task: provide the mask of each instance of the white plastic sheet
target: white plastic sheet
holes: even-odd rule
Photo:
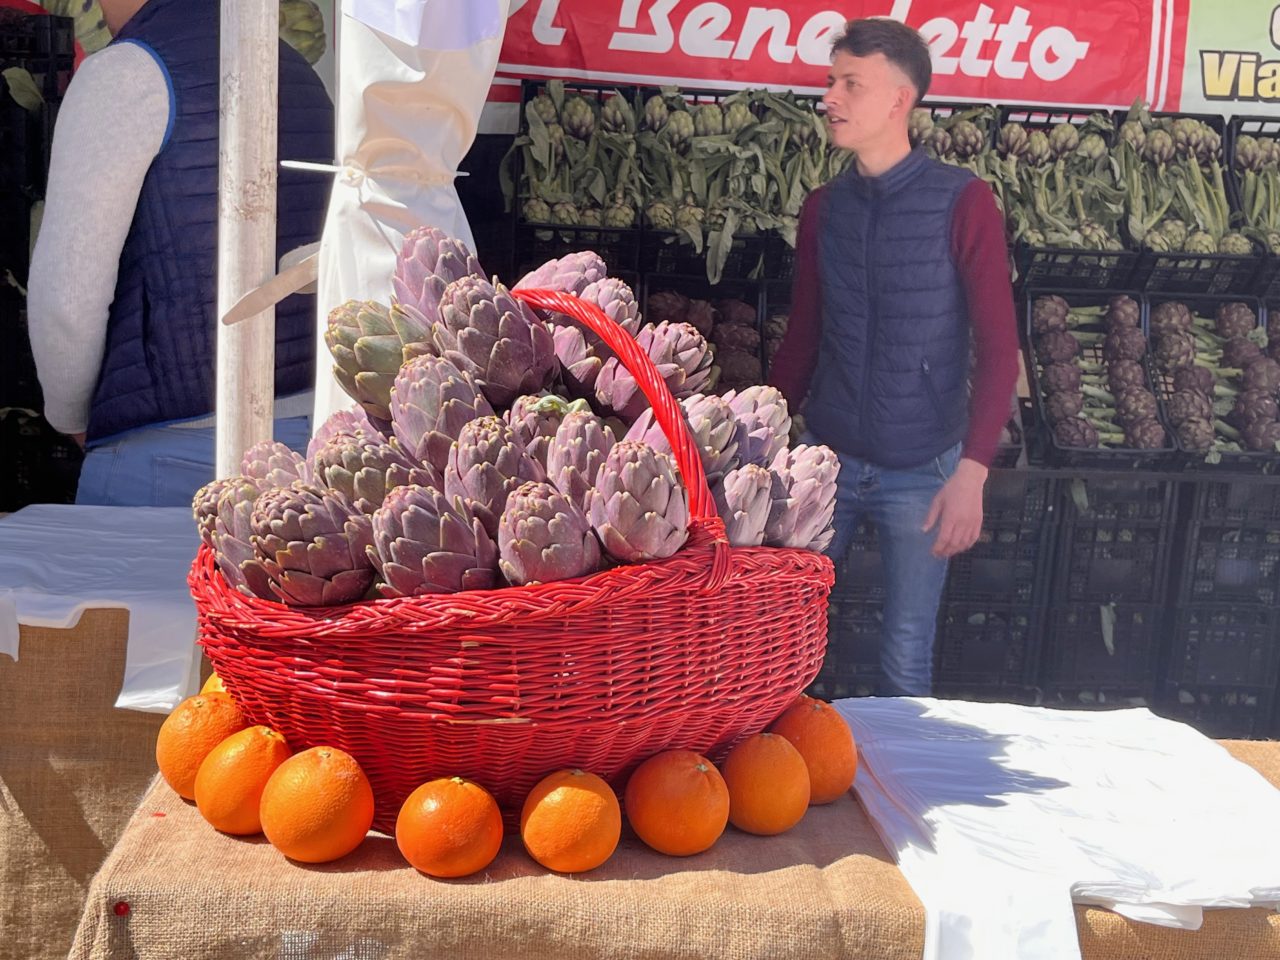
[[[328,310],[348,299],[389,299],[395,258],[404,234],[422,223],[434,225],[474,246],[474,241],[454,185],[457,168],[471,146],[498,59],[509,0],[470,0],[466,3],[438,0],[345,0],[338,38],[337,156],[340,170],[332,193],[319,256],[317,341],[320,345]],[[334,380],[322,346],[316,376],[315,424],[351,402]]]
[[[907,698],[837,701],[859,744],[862,762],[854,790],[926,908],[925,960],[968,960],[1004,956],[1028,960],[1079,960],[1079,951],[1072,902],[1099,904],[1136,920],[1189,929],[1199,928],[1203,908],[1275,906],[1280,899],[1280,842],[1272,826],[1280,816],[1280,793],[1256,772],[1189,727],[1137,710],[1086,712]]]
[[[19,625],[74,628],[84,610],[96,608],[126,608],[130,612],[124,681],[116,702],[118,708],[167,713],[199,687],[195,608],[185,579],[200,542],[188,508],[108,507],[45,504],[29,506],[0,521],[0,654],[19,658]]]

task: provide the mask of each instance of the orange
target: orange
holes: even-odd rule
[[[197,774],[194,791],[196,804],[203,817],[217,830],[234,835],[254,835],[262,831],[259,809],[261,795],[270,776],[292,754],[283,736],[266,726],[253,726],[232,735],[221,742],[203,761]]]
[[[705,851],[715,843],[725,829],[729,814],[729,793],[723,777],[709,761],[695,752],[687,750],[670,750],[651,757],[637,768],[628,781],[624,795],[627,819],[641,840],[660,853],[676,856],[687,856]]]
[[[804,759],[810,776],[811,792],[810,803],[814,805],[832,802],[849,790],[856,776],[858,757],[853,737],[848,725],[835,708],[827,702],[807,697],[802,697],[776,720],[770,729],[793,744]]]
[[[270,777],[263,791],[260,806],[262,828],[268,840],[288,858],[305,863],[324,863],[343,857],[360,845],[371,827],[374,814],[374,798],[368,779],[353,757],[336,747],[320,746],[298,753],[283,762]]]
[[[521,835],[526,849],[534,860],[551,870],[567,873],[585,872],[602,864],[611,856],[619,841],[621,830],[621,812],[617,797],[607,783],[594,774],[575,769],[564,769],[548,775],[535,786],[526,799],[521,812]]]
[[[214,693],[227,693],[226,689],[221,678],[214,671],[205,682],[200,691],[201,694]]]
[[[431,876],[448,878],[468,876],[487,867],[497,857],[503,838],[503,822],[497,802],[482,786],[459,777],[432,780],[420,786],[405,800],[398,815],[395,830],[396,843],[405,859],[418,870]]]
[[[249,722],[231,697],[224,693],[199,694],[184,701],[166,718],[159,731],[156,744],[156,760],[160,773],[173,790],[186,800],[194,799],[195,781],[200,765],[212,750],[227,737],[249,726]]]
[[[793,827],[802,819],[809,804],[810,786],[807,768],[799,751],[784,737],[770,733],[760,733],[749,737],[733,748],[720,767],[727,786],[730,800],[729,821],[745,832],[762,835],[779,834]]]

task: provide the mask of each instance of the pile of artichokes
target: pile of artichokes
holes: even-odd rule
[[[1224,452],[1280,453],[1280,324],[1262,328],[1250,304],[1239,302],[1219,302],[1210,317],[1194,311],[1186,303],[1169,300],[1152,305],[1150,323],[1154,346],[1153,357],[1167,387],[1162,398],[1167,420],[1174,426],[1181,447],[1187,451],[1204,454],[1208,462],[1217,462]]]
[[[1105,306],[1072,306],[1062,296],[1046,295],[1034,300],[1030,320],[1034,356],[1043,395],[1043,409],[1059,446],[1077,448],[1114,448],[1156,450],[1169,446],[1166,430],[1158,418],[1158,401],[1151,389],[1143,361],[1149,345],[1140,325],[1141,305],[1126,295],[1113,296]]]
[[[610,565],[663,560],[680,550],[689,535],[689,496],[668,444],[633,376],[601,339],[562,315],[539,315],[496,278],[486,278],[470,249],[437,229],[423,226],[407,235],[397,260],[392,303],[348,302],[331,311],[325,336],[338,381],[357,403],[320,424],[304,456],[270,440],[245,452],[240,475],[211,482],[196,494],[192,507],[198,528],[228,583],[247,594],[298,606],[333,606],[367,599],[502,588],[587,576]],[[715,394],[710,344],[690,319],[645,320],[628,285],[610,276],[599,255],[582,251],[548,263],[519,280],[514,289],[552,289],[592,301],[646,352],[679,402],[732,545],[824,549],[830,543],[838,460],[825,446],[787,446],[792,420],[778,390],[757,385]],[[724,302],[709,329],[755,326],[740,305]]]

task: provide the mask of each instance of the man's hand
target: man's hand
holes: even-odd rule
[[[82,432],[80,433],[68,434],[83,451],[86,445],[86,433]]]
[[[978,539],[983,522],[983,491],[988,472],[986,467],[973,460],[961,459],[955,472],[934,497],[922,530],[928,532],[937,526],[938,532],[932,551],[937,558],[948,558],[969,549]]]

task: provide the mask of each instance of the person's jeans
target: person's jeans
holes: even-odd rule
[[[189,506],[196,491],[215,478],[214,427],[188,427],[171,422],[134,429],[90,444],[83,463],[75,503],[118,506]],[[300,453],[304,453],[310,437],[310,417],[300,416],[274,420],[274,438]]]
[[[826,553],[838,564],[848,551],[861,518],[865,516],[875,525],[881,553],[885,585],[885,603],[880,655],[882,675],[880,694],[887,696],[930,696],[936,621],[947,570],[947,561],[931,554],[938,530],[922,531],[932,500],[957,467],[962,445],[958,445],[914,468],[890,469],[841,454],[834,522],[835,535]],[[800,442],[821,443],[809,434]]]

